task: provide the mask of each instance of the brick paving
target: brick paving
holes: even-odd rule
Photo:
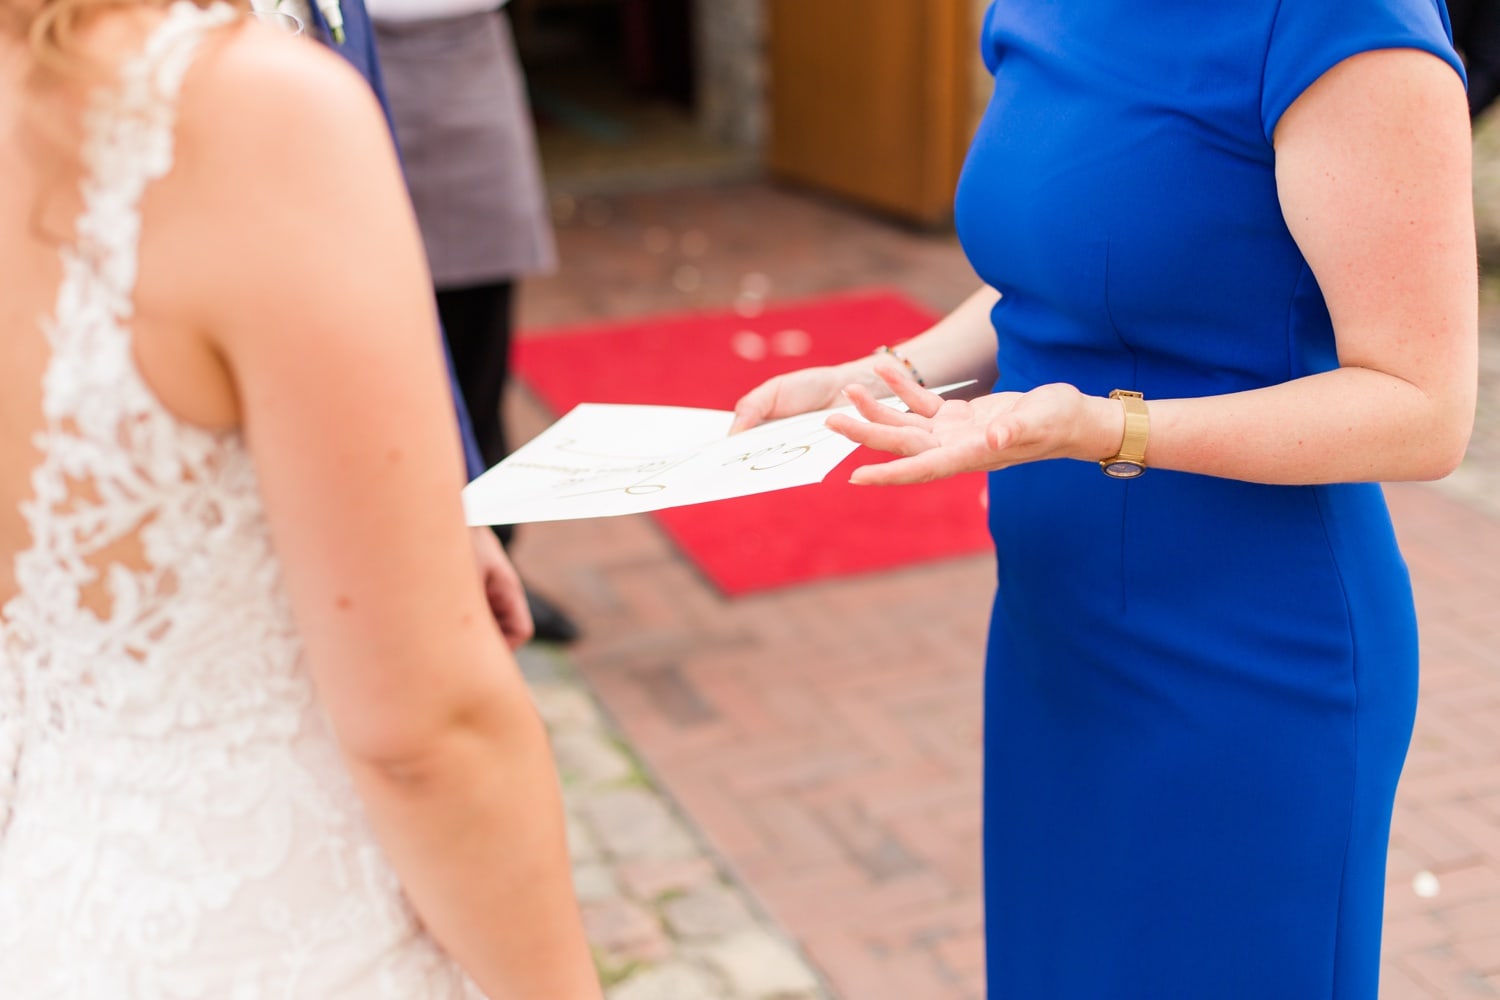
[[[711,999],[729,985],[781,988],[748,980],[764,969],[799,967],[777,933],[786,933],[842,1000],[968,1000],[984,996],[980,887],[980,694],[983,639],[994,571],[990,556],[959,559],[726,601],[714,592],[645,517],[527,526],[516,554],[524,573],[575,611],[587,633],[565,659],[588,686],[567,680],[564,704],[600,703],[633,753],[611,757],[615,729],[555,735],[568,782],[589,923],[625,1000]],[[1389,871],[1384,1000],[1500,997],[1500,504],[1500,307],[1486,309],[1484,400],[1470,460],[1444,485],[1397,485],[1388,492],[1418,594],[1424,661],[1418,726],[1397,806]],[[893,286],[938,310],[962,300],[975,281],[951,237],[912,232],[769,186],[748,184],[567,203],[560,237],[566,270],[523,290],[526,329],[689,308],[724,308],[751,285],[777,299],[874,284]],[[512,400],[518,428],[529,434],[550,419],[522,392]],[[749,921],[761,936],[736,940]]]

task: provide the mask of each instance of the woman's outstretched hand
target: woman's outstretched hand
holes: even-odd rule
[[[868,366],[862,374],[849,365],[811,367],[775,376],[744,395],[735,405],[731,434],[749,429],[767,421],[845,405],[843,390],[858,378],[868,379],[870,390],[885,388],[870,376]]]
[[[876,373],[910,409],[906,413],[881,404],[864,385],[849,385],[844,393],[865,419],[837,413],[827,420],[828,427],[857,443],[904,457],[893,461],[860,467],[851,477],[853,484],[888,485],[926,482],[966,472],[994,470],[1029,461],[1064,457],[1094,460],[1113,454],[1123,434],[1123,409],[1113,400],[1087,396],[1068,384],[1048,384],[1025,393],[1005,392],[967,400],[948,400],[917,385],[906,373],[887,364],[876,364]]]

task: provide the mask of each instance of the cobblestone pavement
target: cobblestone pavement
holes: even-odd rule
[[[961,559],[728,600],[713,591],[646,517],[527,526],[516,556],[524,574],[575,611],[587,633],[565,660],[587,686],[565,679],[563,704],[598,698],[633,751],[626,753],[606,735],[571,737],[550,709],[580,840],[580,883],[616,989],[633,1000],[671,1000],[650,975],[680,975],[694,1000],[709,998],[690,977],[708,972],[730,989],[720,952],[686,929],[681,912],[710,913],[709,928],[750,918],[771,943],[787,934],[840,1000],[977,1000],[983,996],[979,775],[982,647],[993,576],[991,557]],[[1474,444],[1461,472],[1442,484],[1393,486],[1388,492],[1417,593],[1423,648],[1421,708],[1392,831],[1382,1000],[1438,1000],[1500,996],[1500,561],[1500,295],[1487,291],[1482,340],[1484,381]],[[530,332],[581,321],[730,305],[749,283],[781,300],[869,284],[892,286],[941,311],[961,300],[975,282],[951,237],[915,233],[765,184],[569,202],[560,207],[564,272],[523,289],[522,324]],[[646,878],[626,852],[659,842],[695,857],[714,903],[667,905],[700,895]],[[522,434],[540,429],[551,416],[517,392],[513,415]],[[1500,235],[1500,174],[1497,170],[1495,230]]]
[[[823,1000],[829,993],[798,951],[728,874],[720,860],[649,775],[578,676],[556,650],[528,646],[519,656],[533,696],[549,731],[562,779],[575,884],[600,977],[610,1000]]]

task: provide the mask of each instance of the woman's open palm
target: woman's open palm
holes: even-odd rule
[[[882,404],[864,386],[850,386],[845,392],[864,420],[840,413],[829,417],[828,427],[858,443],[903,457],[890,462],[863,466],[854,472],[850,482],[863,485],[890,485],[926,482],[966,472],[992,470],[1039,459],[1089,456],[1074,454],[1083,435],[1091,399],[1067,384],[1048,384],[1025,393],[1004,392],[967,400],[947,400],[917,385],[903,372],[881,364],[876,370],[909,409],[903,412]]]

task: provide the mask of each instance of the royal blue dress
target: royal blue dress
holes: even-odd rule
[[[1277,487],[1156,469],[1131,482],[1109,480],[1095,464],[1059,459],[992,473],[989,508],[1000,582],[990,632],[986,697],[985,854],[990,1000],[1376,1000],[1386,850],[1393,796],[1411,734],[1417,686],[1417,638],[1409,580],[1378,484]],[[994,311],[1001,390],[1024,390],[1059,380],[1098,396],[1123,387],[1152,398],[1195,397],[1272,385],[1338,365],[1326,303],[1279,210],[1271,138],[1280,115],[1321,73],[1359,51],[1398,47],[1425,50],[1460,72],[1441,0],[997,0],[986,14],[982,49],[996,86],[964,171],[957,202],[958,233],[978,273],[1004,294]]]

